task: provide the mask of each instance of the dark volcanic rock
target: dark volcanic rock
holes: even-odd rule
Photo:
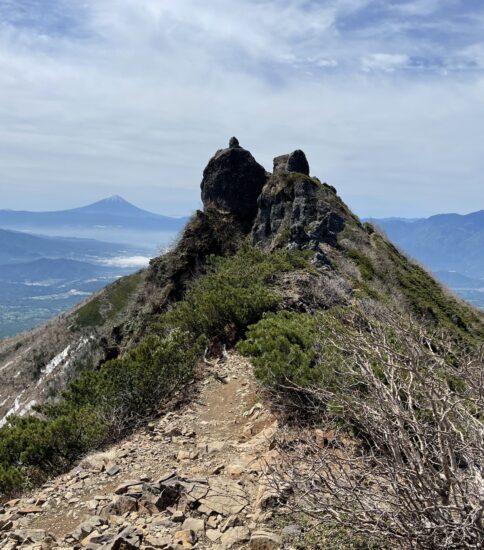
[[[345,219],[348,214],[344,206],[333,188],[307,176],[303,171],[310,172],[307,161],[303,151],[296,151],[290,155],[281,156],[274,159],[274,173],[264,188],[258,200],[259,208],[252,232],[252,240],[254,245],[274,247],[285,246],[318,250],[321,243],[337,247],[337,235],[345,228]],[[292,168],[297,167],[297,171],[288,171],[288,164]]]
[[[305,153],[299,149],[290,154],[282,155],[274,158],[273,173],[278,174],[285,172],[292,172],[301,173],[309,176],[310,170],[308,162]]]
[[[309,176],[310,171],[308,162],[306,156],[304,152],[300,150],[297,150],[290,154],[288,159],[286,168],[288,172],[295,172],[304,174]]]
[[[243,222],[251,223],[257,213],[257,200],[267,179],[265,170],[254,158],[250,152],[240,147],[236,138],[231,138],[229,148],[218,151],[205,168],[201,185],[202,199],[205,209],[213,208],[233,215]]]

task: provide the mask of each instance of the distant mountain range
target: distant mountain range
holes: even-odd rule
[[[132,255],[139,253],[140,247],[136,248],[130,245],[109,243],[90,239],[80,239],[61,237],[54,237],[34,235],[18,231],[0,229],[0,265],[16,263],[29,262],[43,258],[56,259],[62,258],[75,260],[91,258],[101,258]]]
[[[408,253],[424,263],[434,271],[455,271],[473,278],[484,278],[484,209],[467,215],[451,214],[443,214],[413,221],[388,219],[372,220],[382,228],[391,239]]]
[[[151,250],[145,247],[111,243],[94,240],[43,236],[16,231],[0,229],[0,338],[26,330],[51,318],[68,309],[117,278],[130,273],[139,268],[144,256],[147,264]]]
[[[435,273],[440,280],[477,305],[484,306],[484,293],[478,290],[484,288],[484,209],[467,215],[451,214],[442,214],[423,219],[410,220],[400,218],[380,219],[367,220],[379,226],[387,235],[390,239],[412,257],[419,261]]]
[[[143,210],[131,204],[119,196],[116,195],[83,207],[60,211],[40,212],[5,210],[0,210],[0,227],[10,229],[18,229],[32,231],[44,229],[83,228],[83,229],[104,228],[130,229],[140,231],[179,231],[185,224],[188,219],[164,216]]]
[[[68,309],[117,278],[133,272],[148,263],[148,259],[170,244],[187,220],[159,215],[140,209],[117,195],[90,205],[63,211],[39,212],[0,210],[0,338],[12,335],[41,323]]]

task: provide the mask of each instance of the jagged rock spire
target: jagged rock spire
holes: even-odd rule
[[[251,223],[257,212],[257,200],[267,179],[266,171],[254,158],[249,151],[241,147],[237,139],[234,137],[229,140],[229,147],[218,151],[210,160],[204,171],[201,186],[202,199],[205,209],[212,208],[232,214],[244,222]]]

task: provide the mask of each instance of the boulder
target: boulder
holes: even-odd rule
[[[156,507],[157,511],[161,511],[177,503],[181,495],[183,489],[178,477],[173,476],[157,483],[144,484],[143,488],[143,494],[140,502],[146,507],[151,508],[146,504]]]
[[[240,148],[240,145],[238,139],[235,137],[231,137],[229,141],[229,148]]]
[[[239,526],[230,529],[223,534],[220,540],[220,544],[224,549],[228,550],[238,545],[249,541],[250,537],[250,531],[247,527],[243,526]]]
[[[205,521],[202,519],[191,518],[187,518],[184,522],[182,526],[182,530],[189,530],[193,532],[197,535],[203,535],[205,531]]]
[[[129,526],[123,529],[108,542],[107,542],[102,546],[102,550],[136,550],[141,547],[141,542],[143,538],[143,534],[134,527]]]
[[[107,522],[102,518],[98,516],[93,516],[88,520],[82,523],[78,526],[76,530],[71,533],[71,537],[79,541],[83,539],[89,535],[99,527],[106,525]]]
[[[197,537],[196,537],[194,532],[190,530],[181,530],[176,532],[174,538],[176,543],[180,544],[185,549],[191,549],[197,541]]]
[[[106,474],[111,477],[116,475],[120,472],[121,468],[117,465],[112,465],[106,469]]]
[[[117,516],[121,516],[127,513],[134,512],[138,510],[138,503],[136,499],[130,496],[124,495],[117,497],[117,499],[110,503],[102,509],[102,513],[103,517],[108,517],[112,515]]]
[[[283,173],[287,171],[287,162],[289,157],[289,153],[284,155],[278,156],[273,159],[273,174],[278,174]]]
[[[115,494],[119,495],[127,493],[130,488],[134,486],[141,485],[142,481],[139,479],[134,479],[132,480],[128,480],[124,482],[115,489]]]
[[[278,174],[286,172],[294,172],[303,174],[309,176],[310,170],[308,162],[305,153],[301,150],[297,150],[291,153],[279,156],[274,158],[273,165],[273,173]]]
[[[14,531],[10,537],[24,544],[31,543],[39,543],[44,541],[48,536],[45,530],[39,529],[30,529],[26,528]]]
[[[294,172],[301,173],[305,175],[309,176],[310,171],[308,162],[305,153],[301,150],[296,150],[290,154],[288,158],[286,168],[288,172]]]

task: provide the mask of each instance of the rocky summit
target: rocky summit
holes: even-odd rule
[[[201,186],[203,203],[206,211],[212,209],[241,221],[246,233],[253,222],[251,229],[253,245],[275,247],[283,244],[292,247],[317,249],[319,243],[327,243],[335,247],[337,234],[344,229],[344,218],[349,214],[345,206],[337,199],[335,189],[309,177],[310,169],[305,153],[301,150],[296,150],[292,153],[276,157],[273,163],[273,173],[269,174],[255,160],[251,153],[240,147],[238,139],[234,137],[230,139],[228,149],[219,150],[209,162],[205,169]]]

